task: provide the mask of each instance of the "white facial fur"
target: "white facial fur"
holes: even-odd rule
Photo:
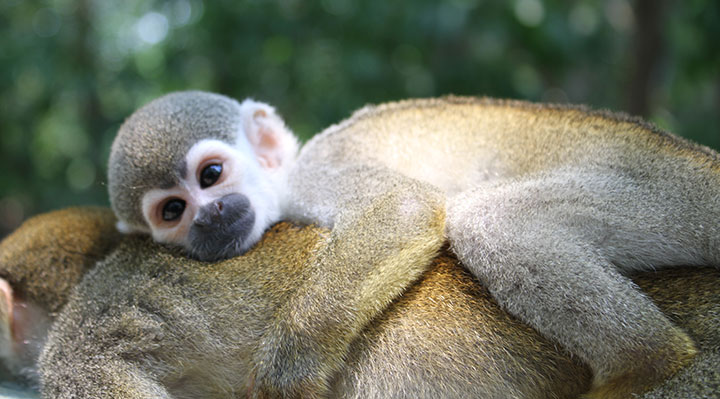
[[[179,186],[168,189],[154,189],[147,192],[142,199],[142,212],[151,229],[151,234],[156,241],[187,246],[188,233],[198,210],[203,206],[227,194],[240,193],[247,196],[256,215],[254,226],[247,240],[248,247],[257,241],[268,226],[279,219],[280,211],[278,192],[282,187],[276,187],[279,183],[266,168],[261,167],[254,154],[250,153],[241,145],[234,147],[217,140],[204,140],[195,144],[186,154],[187,175],[181,178]],[[185,209],[180,218],[173,221],[165,221],[162,217],[163,207],[168,200],[177,198],[185,201]],[[215,184],[205,188],[201,187],[199,177],[203,168],[211,164],[222,164],[222,174]]]

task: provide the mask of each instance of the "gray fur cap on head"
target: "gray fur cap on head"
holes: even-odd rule
[[[108,168],[108,183],[111,205],[118,219],[131,227],[147,230],[148,226],[142,215],[141,200],[144,193],[153,188],[170,188],[178,183],[180,171],[184,169],[183,165],[185,155],[192,145],[202,139],[216,139],[229,143],[234,143],[242,126],[240,104],[235,100],[221,95],[196,91],[188,91],[169,94],[154,100],[136,111],[126,120],[120,128],[112,146]]]

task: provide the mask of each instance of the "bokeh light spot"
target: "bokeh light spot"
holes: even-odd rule
[[[71,161],[66,170],[66,178],[69,185],[72,188],[79,191],[87,189],[95,182],[96,172],[94,164],[86,158],[76,158]]]
[[[545,15],[545,10],[543,4],[538,0],[516,0],[514,7],[514,13],[519,22],[524,25],[530,27],[535,27],[540,25],[544,19]]]
[[[157,12],[149,12],[141,17],[135,25],[135,29],[138,36],[145,43],[153,45],[158,43],[165,39],[168,33],[169,27],[167,16]]]

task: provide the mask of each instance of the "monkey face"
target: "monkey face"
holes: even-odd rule
[[[143,196],[142,205],[143,215],[148,224],[155,241],[183,245],[195,258],[208,261],[228,258],[242,253],[257,241],[268,226],[278,220],[280,212],[278,188],[267,167],[259,162],[251,151],[242,143],[232,146],[217,140],[202,140],[191,147],[184,160],[177,168],[179,184],[168,189],[158,188],[150,190]]]
[[[169,94],[153,101],[134,112],[121,127],[113,143],[108,170],[108,184],[111,203],[118,219],[118,228],[124,232],[150,233],[156,241],[184,246],[193,256],[202,260],[217,260],[241,254],[257,241],[268,226],[280,218],[280,197],[284,194],[286,177],[294,162],[298,147],[297,140],[271,106],[249,99],[239,102],[218,94],[190,91]]]

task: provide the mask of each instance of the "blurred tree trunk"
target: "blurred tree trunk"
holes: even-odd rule
[[[636,23],[633,48],[634,54],[631,60],[633,66],[631,70],[627,102],[627,111],[634,115],[649,116],[651,95],[653,91],[653,81],[657,80],[657,74],[664,48],[663,31],[666,0],[635,0],[634,9]]]

